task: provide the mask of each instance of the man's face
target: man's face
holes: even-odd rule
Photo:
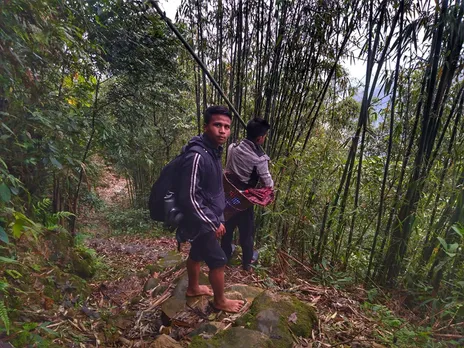
[[[267,132],[265,135],[261,136],[259,136],[256,140],[256,144],[259,145],[263,145],[266,139],[267,135]]]
[[[204,131],[213,142],[218,146],[225,144],[230,134],[231,119],[225,115],[216,114],[211,116],[212,117],[209,123],[204,126]]]

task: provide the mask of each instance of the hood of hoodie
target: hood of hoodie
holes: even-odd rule
[[[208,152],[212,153],[215,157],[220,158],[222,155],[223,151],[223,147],[221,146],[215,147],[209,138],[206,134],[203,134],[199,136],[194,136],[188,143],[188,144],[183,147],[182,152],[184,152],[189,148],[195,145],[203,147]]]

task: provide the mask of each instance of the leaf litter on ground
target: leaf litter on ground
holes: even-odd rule
[[[156,263],[162,254],[176,249],[177,243],[172,236],[129,235],[113,236],[107,227],[93,232],[93,237],[86,241],[87,246],[94,249],[106,267],[105,273],[91,283],[92,293],[82,312],[69,319],[61,312],[48,327],[61,331],[62,341],[75,341],[76,336],[86,340],[85,345],[99,347],[111,346],[148,347],[155,337],[164,333],[187,345],[189,341],[188,334],[201,323],[212,320],[222,322],[222,330],[227,329],[242,313],[234,315],[218,315],[210,309],[186,308],[167,324],[160,307],[171,295],[176,282],[184,273],[185,269],[167,269],[161,273],[157,272],[147,273],[147,265]],[[226,286],[239,283],[268,289],[270,283],[273,291],[282,291],[290,293],[315,307],[319,319],[310,340],[294,336],[294,347],[385,347],[384,343],[394,338],[394,334],[386,329],[379,318],[364,309],[363,305],[368,299],[368,292],[361,286],[342,287],[320,284],[315,278],[319,274],[312,267],[284,252],[279,252],[276,263],[267,271],[246,272],[237,267],[227,266],[225,273]],[[103,178],[105,185],[97,193],[111,206],[124,205],[122,192],[126,189],[126,182],[107,168]],[[415,313],[403,307],[400,296],[389,300],[386,304],[392,312],[401,317],[405,323],[420,323],[421,318]],[[144,285],[149,276],[159,280],[158,288],[165,290],[155,293],[153,289],[145,293]],[[92,210],[86,217],[105,224],[104,218]],[[183,259],[187,258],[188,246],[183,245],[181,252]],[[287,318],[288,322],[297,322],[297,316],[295,312]],[[442,335],[453,335],[442,328]],[[109,337],[107,330],[114,331],[114,337]],[[202,266],[202,272],[207,272],[206,266]],[[73,335],[72,330],[79,332]]]

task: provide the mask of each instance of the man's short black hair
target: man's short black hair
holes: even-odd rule
[[[227,108],[223,106],[214,105],[209,107],[204,111],[204,123],[206,126],[210,122],[213,115],[223,115],[227,116],[231,119],[232,119],[232,115],[228,108]]]
[[[256,140],[259,136],[263,136],[267,133],[270,128],[270,124],[264,119],[257,117],[256,117],[251,120],[248,123],[246,127],[247,134],[247,138],[250,140]]]

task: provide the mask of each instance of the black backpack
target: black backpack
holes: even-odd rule
[[[203,148],[197,145],[193,145],[184,149],[183,152],[176,157],[163,168],[159,177],[153,185],[151,191],[148,205],[151,219],[162,222],[166,222],[165,201],[165,197],[170,193],[176,193],[176,189],[175,185],[178,181],[180,172],[179,168],[184,156],[189,152],[194,151],[199,153],[204,152]]]

